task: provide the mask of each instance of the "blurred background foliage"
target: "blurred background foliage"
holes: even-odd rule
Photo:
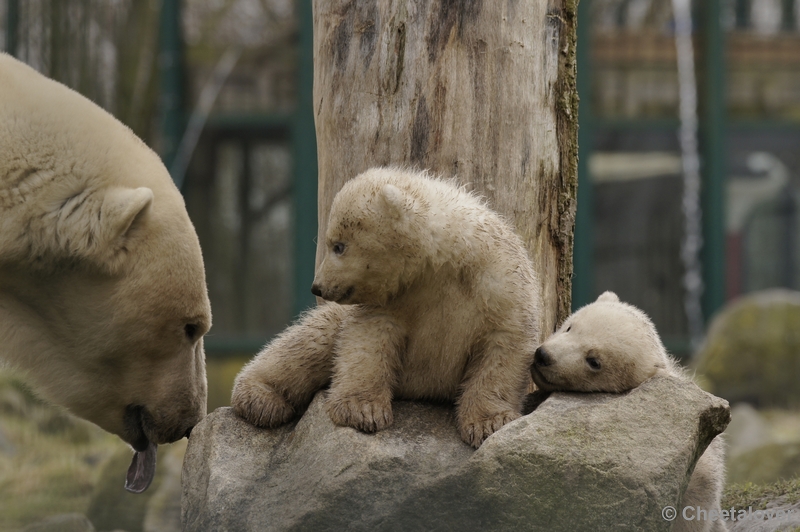
[[[111,112],[161,154],[179,182],[203,249],[215,324],[206,339],[210,410],[228,403],[233,376],[257,349],[309,304],[316,229],[315,143],[311,110],[309,0],[0,0],[0,45],[37,70],[72,87]],[[703,166],[705,316],[733,324],[711,326],[707,342],[691,362],[701,383],[719,395],[738,401],[730,436],[732,480],[765,482],[796,475],[800,444],[795,383],[800,382],[797,298],[800,276],[800,0],[694,0],[695,40]],[[679,97],[671,0],[580,0],[579,69],[581,148],[579,208],[575,255],[574,302],[578,306],[611,289],[652,316],[670,351],[690,361],[692,355],[683,303],[681,155],[677,136]],[[54,514],[74,512],[90,516],[96,530],[176,530],[176,476],[180,469],[181,445],[162,451],[163,478],[142,498],[120,493],[116,503],[97,498],[123,477],[127,450],[120,441],[39,402],[16,379],[0,376],[0,530],[14,530]],[[185,177],[175,166],[188,127],[198,135],[186,159]],[[731,342],[731,331],[749,335],[747,342]],[[227,54],[233,61],[229,75],[221,67]],[[724,371],[747,364],[748,371]]]

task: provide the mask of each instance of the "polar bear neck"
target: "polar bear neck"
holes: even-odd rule
[[[502,227],[496,215],[485,207],[469,194],[462,193],[467,199],[462,198],[442,205],[432,204],[427,215],[427,224],[430,234],[429,262],[435,271],[445,264],[455,266],[477,266],[491,260],[491,256],[502,240],[498,239],[497,228]]]

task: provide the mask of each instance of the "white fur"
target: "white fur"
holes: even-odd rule
[[[391,399],[396,398],[456,401],[459,426],[463,440],[475,446],[507,422],[517,417],[527,384],[527,370],[537,341],[540,303],[535,276],[525,248],[509,225],[477,198],[452,183],[398,168],[371,169],[346,183],[333,201],[326,239],[327,252],[315,275],[314,287],[329,303],[313,310],[262,351],[237,378],[231,403],[239,414],[257,425],[274,426],[285,422],[308,403],[315,392],[331,381],[327,408],[334,422],[368,431],[379,430],[392,422]]]
[[[636,307],[620,301],[616,294],[606,291],[594,302],[578,310],[564,321],[561,327],[537,349],[531,374],[538,388],[545,391],[622,392],[636,387],[660,371],[682,379],[690,380],[677,362],[667,353],[653,324],[647,315]],[[686,521],[680,517],[682,509],[687,506],[719,510],[724,482],[724,444],[721,437],[716,437],[698,460],[683,499],[673,530],[681,532],[707,532],[725,530],[723,521]]]
[[[179,194],[159,158],[125,126],[87,99],[0,52],[0,356],[11,367],[23,373],[41,395],[141,448],[144,438],[155,444],[178,439],[205,415],[206,391],[204,355],[201,338],[210,325],[210,310],[199,243]],[[187,338],[184,326],[196,325],[194,338]]]

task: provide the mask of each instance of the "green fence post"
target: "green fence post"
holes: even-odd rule
[[[293,189],[294,207],[294,302],[293,306],[295,315],[316,303],[310,290],[314,275],[316,251],[317,221],[317,179],[318,175],[316,142],[313,107],[313,17],[311,0],[302,0],[297,4],[299,25],[298,86],[298,101],[293,123],[292,136],[294,163],[294,185]]]
[[[7,4],[6,21],[6,28],[5,51],[12,56],[16,56],[18,48],[19,36],[18,32],[19,28],[19,0],[8,0]]]
[[[735,27],[738,29],[746,29],[750,23],[750,0],[735,0]]]
[[[579,124],[578,141],[579,145],[578,176],[578,193],[573,258],[572,307],[576,309],[590,302],[593,294],[593,243],[592,234],[593,202],[592,185],[589,173],[588,162],[592,147],[591,84],[591,59],[590,55],[591,45],[591,33],[590,0],[580,0],[578,7],[577,40],[576,50],[577,72],[577,88],[580,100],[579,105]]]
[[[795,30],[796,25],[795,12],[795,0],[782,0],[782,10],[781,29],[786,32],[791,32]]]
[[[726,135],[725,62],[724,33],[721,24],[721,0],[706,0],[702,4],[702,17],[703,43],[702,56],[704,67],[700,72],[701,97],[700,136],[703,186],[701,199],[703,212],[703,235],[704,243],[701,255],[705,288],[703,298],[703,310],[707,320],[724,304],[725,274],[725,231],[724,218]]]
[[[161,156],[166,167],[172,171],[172,165],[184,130],[182,56],[181,6],[180,0],[163,0],[161,8],[159,41],[160,51],[159,56],[161,117],[160,122],[161,136]]]

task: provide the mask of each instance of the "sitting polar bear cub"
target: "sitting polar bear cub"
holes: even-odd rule
[[[570,316],[557,331],[537,349],[531,369],[531,375],[538,388],[543,391],[609,392],[616,393],[627,391],[636,387],[660,371],[679,378],[688,379],[677,363],[666,351],[653,324],[646,314],[631,305],[624,303],[612,292],[604,292],[595,302],[580,309]],[[698,461],[684,495],[681,507],[697,507],[720,511],[722,490],[724,482],[724,445],[721,438],[715,438]],[[674,531],[721,531],[727,529],[721,520],[687,521],[679,518],[673,527]]]
[[[310,402],[315,393],[330,383],[326,409],[335,423],[373,433],[392,424],[392,398],[456,401],[457,421],[462,440],[476,447],[506,423],[518,417],[528,381],[528,371],[539,335],[539,287],[525,248],[510,226],[476,197],[446,181],[431,178],[424,174],[391,169],[372,169],[347,182],[333,201],[326,237],[327,252],[316,273],[311,292],[331,302],[312,309],[268,346],[237,375],[231,404],[239,415],[257,426],[272,427],[287,422]]]
[[[0,52],[0,361],[21,372],[41,396],[119,436],[136,450],[126,484],[131,491],[143,491],[153,478],[157,445],[182,439],[206,413],[205,358],[202,339],[211,321],[200,245],[180,194],[158,156],[121,123],[87,99]]]

